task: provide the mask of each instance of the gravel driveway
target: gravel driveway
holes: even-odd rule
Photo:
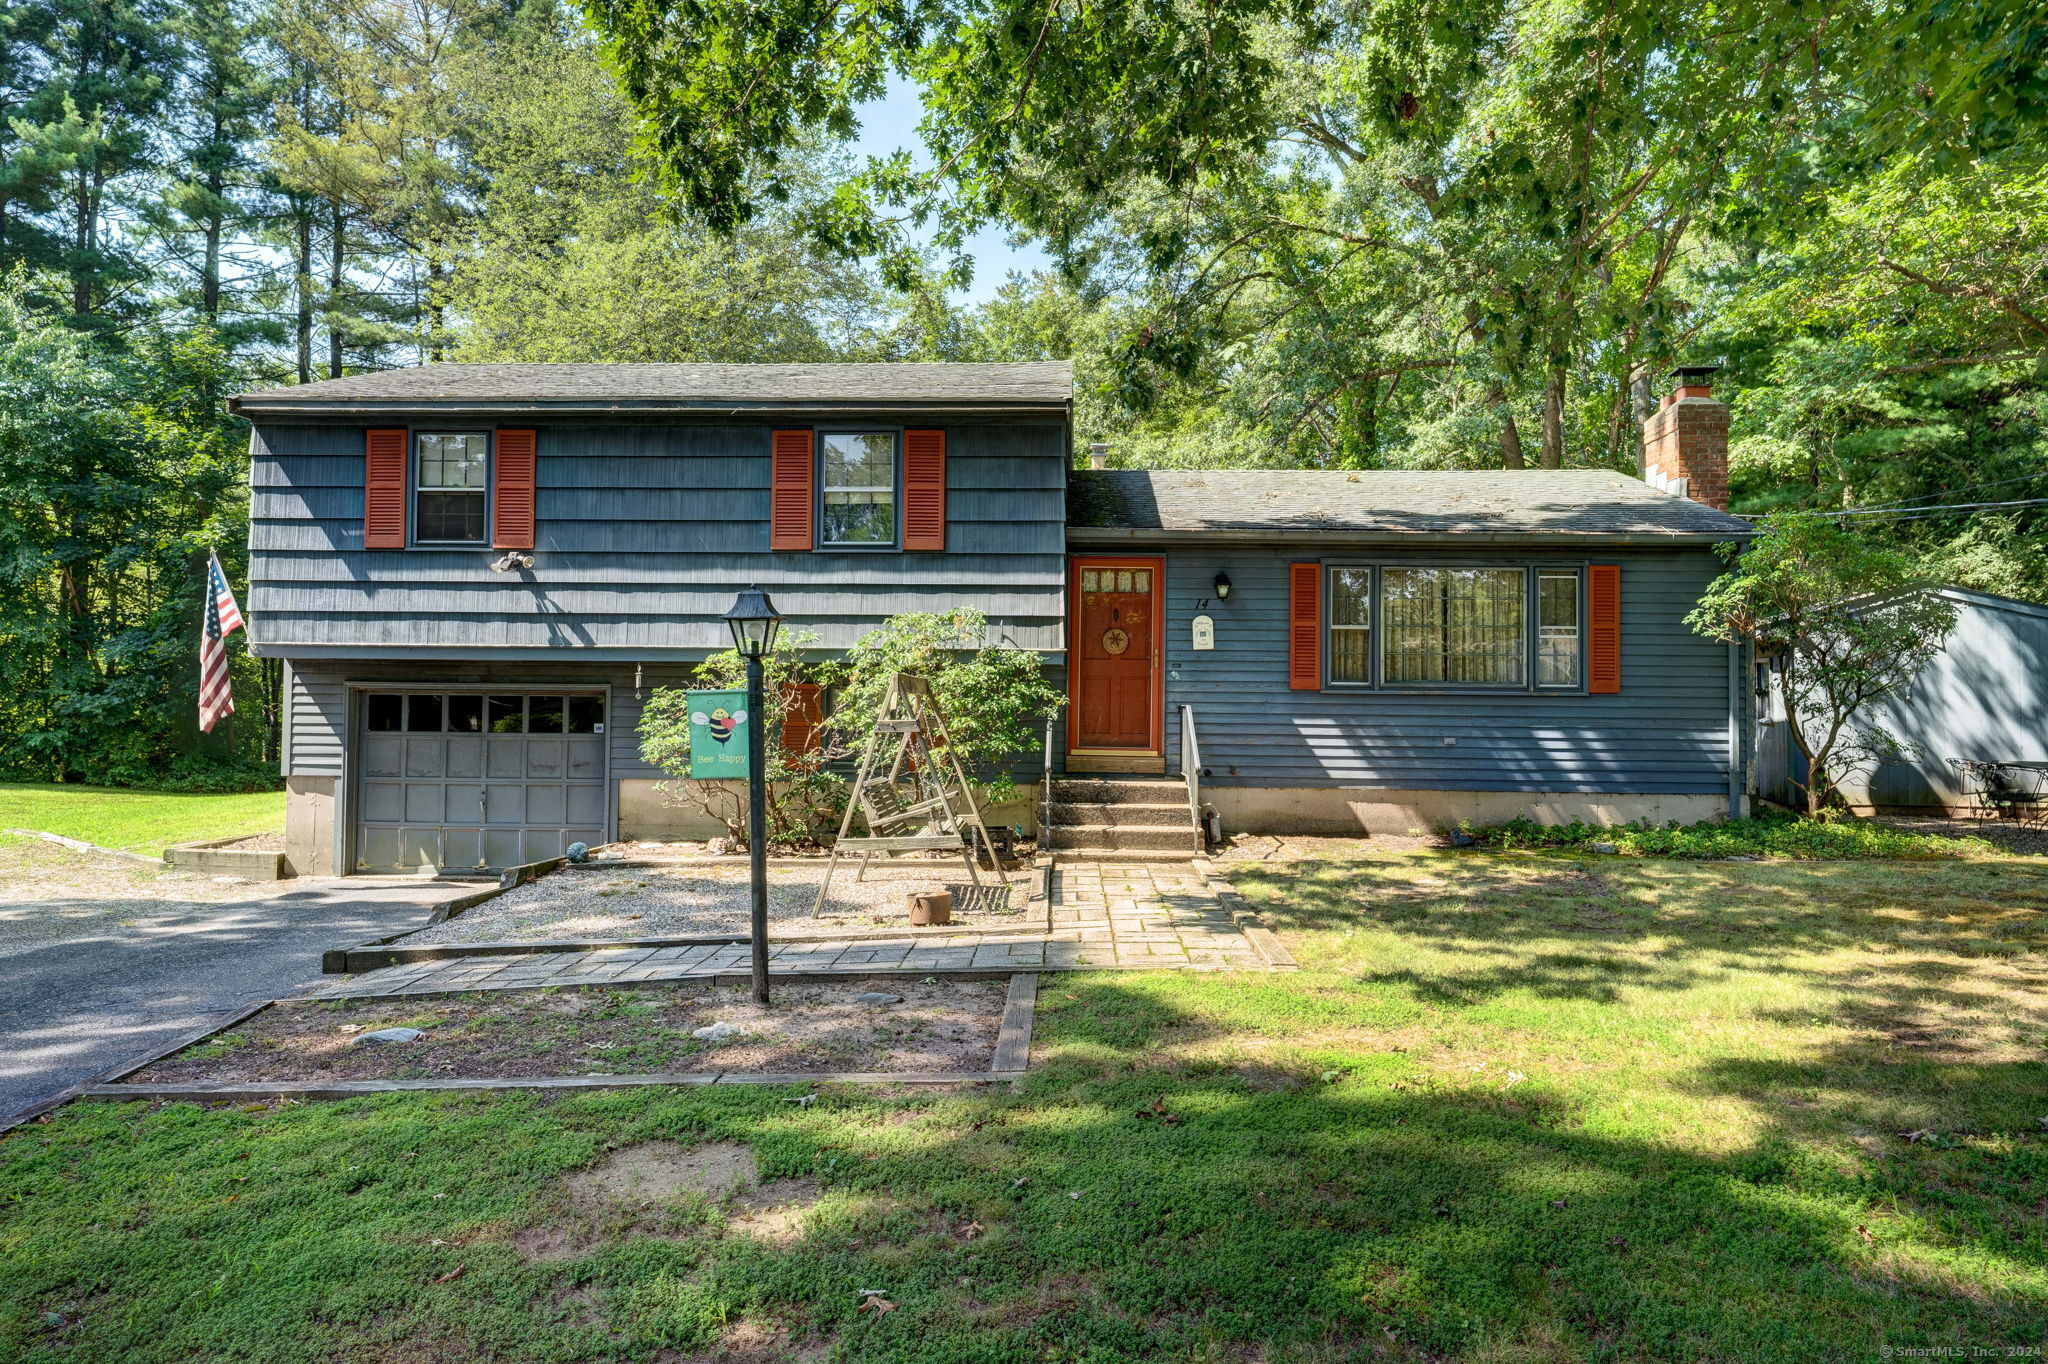
[[[677,867],[595,868],[560,870],[404,939],[404,946],[505,941],[618,940],[652,937],[741,935],[747,931],[750,903],[749,876],[744,869]],[[964,884],[965,870],[958,862],[899,863],[873,869],[858,883],[852,867],[837,870],[825,914],[814,920],[810,914],[823,868],[770,868],[770,923],[783,926],[781,937],[799,933],[828,936],[881,926],[907,927],[904,899],[909,891]],[[1010,873],[1012,913],[955,913],[954,922],[968,925],[1021,923],[1029,875]]]

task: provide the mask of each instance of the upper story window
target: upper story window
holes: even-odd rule
[[[897,446],[894,432],[821,432],[819,438],[822,466],[821,545],[891,546],[897,539]]]
[[[488,437],[482,433],[420,433],[417,438],[415,490],[414,540],[423,543],[481,544],[488,539]]]

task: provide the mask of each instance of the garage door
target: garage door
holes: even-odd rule
[[[362,694],[356,868],[366,871],[406,871],[424,867],[493,870],[560,855],[570,842],[602,843],[608,830],[604,698],[601,694],[420,693],[368,692]]]

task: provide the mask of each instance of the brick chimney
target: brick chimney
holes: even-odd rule
[[[1692,499],[1722,511],[1728,508],[1728,456],[1729,408],[1712,397],[1711,380],[1719,365],[1678,366],[1672,373],[1678,382],[1675,390],[1642,425],[1643,477],[1652,487]]]

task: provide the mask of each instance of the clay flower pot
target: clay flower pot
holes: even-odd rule
[[[913,926],[932,926],[949,924],[951,919],[952,895],[948,890],[928,890],[909,893],[906,898],[910,921]]]

